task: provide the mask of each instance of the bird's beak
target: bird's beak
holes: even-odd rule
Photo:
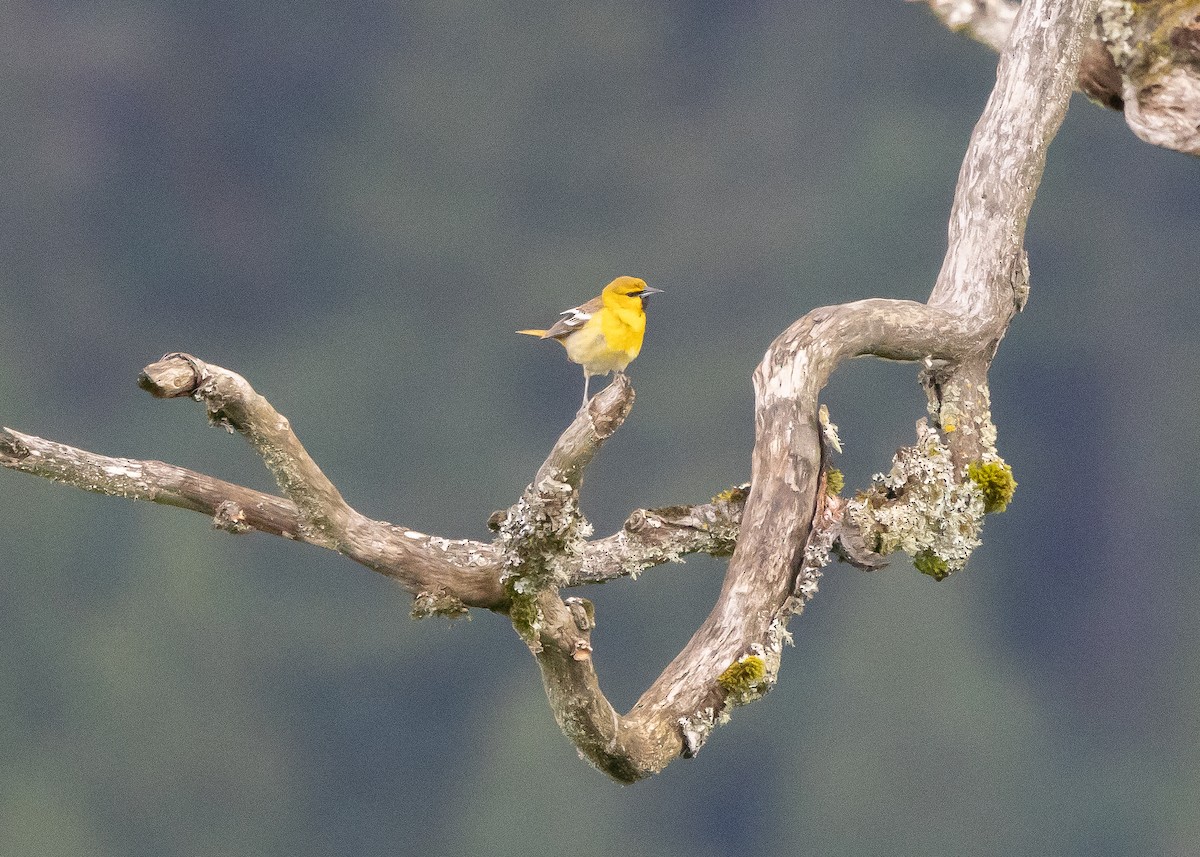
[[[639,296],[644,299],[651,295],[663,293],[663,290],[647,286],[639,292]]]

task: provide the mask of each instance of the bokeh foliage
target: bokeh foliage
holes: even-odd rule
[[[616,527],[632,507],[701,500],[746,477],[753,430],[749,373],[772,337],[813,306],[870,296],[925,298],[939,265],[958,162],[990,87],[996,58],[904,4],[723,3],[177,3],[9,4],[1,30],[0,423],[111,454],[163,459],[264,488],[267,476],[239,440],[206,428],[194,404],[152,401],[132,385],[138,369],[167,350],[187,350],[243,373],[284,412],[348,499],[367,514],[450,536],[484,537],[487,514],[512,501],[574,409],[581,379],[556,350],[511,335],[589,296],[616,273],[640,274],[669,293],[652,304],[649,344],[631,371],[640,396],[633,416],[589,472],[584,504],[601,533]],[[265,537],[213,534],[202,517],[86,495],[0,472],[0,853],[53,855],[346,854],[1079,854],[1185,853],[1200,837],[1200,625],[1195,618],[1200,467],[1191,456],[1200,409],[1195,250],[1200,217],[1197,162],[1138,143],[1115,116],[1077,99],[1055,146],[1029,228],[1033,298],[999,351],[992,392],[1002,449],[1022,487],[967,571],[939,585],[904,567],[873,577],[836,567],[800,621],[776,691],[738,713],[697,758],[624,790],[584,767],[551,721],[533,665],[504,620],[413,624],[403,592],[337,557]],[[693,631],[715,596],[724,564],[698,559],[598,589],[597,658],[612,696],[628,706]],[[860,362],[838,373],[826,397],[849,451],[842,463],[851,491],[885,466],[925,407],[911,367]]]

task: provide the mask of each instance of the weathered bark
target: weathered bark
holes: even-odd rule
[[[144,369],[138,384],[160,398],[190,397],[205,402],[211,420],[245,435],[260,453],[287,496],[273,496],[169,464],[103,456],[5,428],[0,430],[0,465],[93,492],[173,506],[211,515],[215,527],[234,533],[257,531],[334,550],[396,581],[415,596],[415,614],[459,614],[472,607],[504,611],[509,603],[501,582],[505,556],[497,544],[427,535],[406,527],[368,519],[349,507],[304,449],[284,418],[240,376],[186,354],[170,354]],[[563,563],[567,587],[630,575],[698,551],[727,556],[736,537],[742,502],[738,498],[659,510],[636,510],[620,532],[596,541]],[[632,402],[632,389],[622,380],[594,398],[589,409],[580,413],[550,455],[560,459],[563,448],[581,450],[592,444],[591,454],[602,439],[589,426],[607,426],[605,437],[617,428]]]
[[[1034,0],[1021,6],[1015,36],[1000,61],[997,84],[971,141],[960,175],[950,222],[950,246],[928,305],[902,301],[873,300],[814,310],[773,342],[755,375],[756,436],[751,483],[738,543],[715,608],[685,647],[625,717],[618,716],[602,695],[590,658],[590,627],[582,627],[556,599],[539,590],[533,647],[559,724],[593,763],[620,780],[652,775],[679,754],[693,755],[728,709],[764,694],[775,680],[788,620],[815,593],[821,558],[812,556],[812,523],[819,510],[822,444],[817,395],[842,359],[862,355],[926,361],[934,408],[960,472],[995,449],[986,390],[987,366],[1013,315],[1024,305],[1028,289],[1027,262],[1022,245],[1026,221],[1042,174],[1047,146],[1061,123],[1076,76],[1084,31],[1095,15],[1096,0]]]
[[[621,782],[653,775],[678,756],[693,756],[732,708],[760,697],[775,683],[790,620],[812,597],[836,539],[860,568],[883,564],[876,552],[904,547],[937,578],[959,568],[975,544],[984,512],[997,505],[971,472],[982,463],[1000,467],[988,403],[987,372],[992,356],[1029,289],[1023,235],[1050,141],[1061,122],[1076,77],[1084,34],[1095,17],[1097,0],[1028,0],[1016,16],[1013,36],[1000,61],[995,89],[969,143],[951,213],[948,253],[928,303],[875,299],[812,310],[776,338],[754,374],[756,433],[749,488],[735,488],[708,503],[633,513],[621,532],[594,542],[579,509],[579,494],[587,464],[628,415],[634,393],[623,375],[579,411],[517,503],[491,519],[495,542],[453,541],[365,518],[350,506],[307,453],[284,418],[240,376],[187,355],[171,354],[145,369],[140,384],[158,397],[191,397],[205,403],[211,420],[246,436],[276,478],[284,496],[277,498],[164,464],[105,458],[5,429],[0,434],[0,465],[92,490],[210,513],[218,527],[234,532],[256,529],[331,549],[395,579],[415,595],[417,614],[457,614],[478,606],[507,614],[539,664],[550,705],[564,732],[594,765]],[[600,688],[590,640],[596,617],[588,601],[561,597],[560,589],[631,574],[695,550],[726,556],[733,552],[718,602],[694,636],[625,716],[615,711]],[[819,409],[818,394],[843,359],[866,355],[921,362],[934,426],[919,425],[917,445],[898,454],[891,476],[849,502],[834,495],[828,460],[837,431]]]
[[[1122,0],[1101,0],[1094,29],[1081,58],[1077,84],[1081,91],[1100,105],[1123,112],[1130,129],[1144,142],[1194,155],[1200,154],[1200,0],[1155,0],[1133,3]],[[951,30],[962,32],[998,51],[1006,44],[1019,4],[1010,0],[909,0],[927,3]]]
[[[1196,155],[1200,154],[1200,0],[1184,0],[1132,3],[1121,0],[1102,0],[1097,31],[1121,76],[1122,84],[1121,94],[1126,121],[1137,136],[1148,143]]]

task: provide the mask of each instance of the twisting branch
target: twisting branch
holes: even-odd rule
[[[1099,0],[1029,0],[1020,6],[992,94],[964,158],[950,221],[949,248],[929,303],[876,299],[813,310],[777,337],[754,374],[756,433],[749,486],[731,490],[704,504],[634,512],[619,533],[594,541],[578,502],[586,466],[631,411],[634,392],[623,375],[578,412],[516,504],[489,521],[498,536],[493,542],[455,541],[368,519],[349,505],[304,449],[284,418],[240,376],[187,355],[171,354],[145,368],[139,383],[158,397],[190,397],[204,403],[211,420],[241,433],[263,458],[285,496],[274,497],[161,463],[106,458],[5,429],[0,432],[0,465],[89,489],[209,513],[219,527],[234,532],[256,529],[331,549],[400,582],[414,597],[416,614],[459,614],[474,606],[507,614],[537,661],[555,718],[584,756],[616,780],[630,782],[651,775],[679,756],[693,756],[733,707],[753,701],[774,686],[790,620],[812,598],[834,543],[859,567],[878,568],[889,551],[906,550],[921,570],[939,578],[961,567],[976,544],[984,513],[1000,509],[1012,492],[1011,474],[996,451],[987,393],[987,368],[1014,314],[1023,306],[1029,285],[1022,239],[1049,145],[1061,121],[1075,79],[1083,37]],[[590,637],[596,618],[589,601],[559,595],[562,589],[636,573],[694,550],[732,556],[717,604],[693,637],[626,715],[618,714],[601,691]],[[899,452],[890,474],[848,501],[839,497],[828,459],[837,446],[836,429],[819,409],[818,394],[842,360],[865,355],[920,362],[933,421],[919,423],[917,445]]]
[[[775,681],[788,621],[815,592],[826,536],[812,530],[813,518],[826,507],[820,498],[823,447],[817,397],[832,372],[844,358],[869,354],[893,359],[925,360],[933,409],[959,460],[937,472],[964,482],[969,463],[993,454],[994,434],[987,406],[986,373],[990,358],[1027,291],[1026,263],[1022,247],[1025,222],[1041,176],[1047,146],[1061,122],[1075,77],[1084,30],[1095,14],[1095,0],[1033,0],[1022,5],[1013,39],[999,66],[997,83],[967,152],[951,219],[949,253],[928,305],[902,301],[873,300],[815,310],[788,329],[771,346],[755,375],[756,435],[750,492],[743,515],[741,533],[716,606],[690,641],[625,717],[617,715],[600,690],[591,657],[589,612],[559,601],[551,585],[531,586],[528,637],[537,655],[547,692],[560,725],[591,761],[614,777],[628,781],[655,773],[680,754],[693,755],[730,708],[763,695]],[[988,503],[979,487],[967,489],[980,519]],[[923,438],[926,462],[933,441]]]

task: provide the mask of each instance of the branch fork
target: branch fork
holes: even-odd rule
[[[769,693],[778,676],[789,621],[815,596],[822,570],[835,552],[862,568],[880,568],[889,547],[912,550],[942,577],[965,562],[984,512],[1001,509],[1014,484],[997,452],[987,396],[987,372],[993,354],[1028,292],[1028,269],[1022,245],[1025,224],[1044,165],[1046,147],[1059,126],[1074,84],[1083,36],[1094,19],[1098,0],[1027,0],[1018,11],[993,93],[967,149],[951,214],[948,252],[928,303],[874,299],[814,309],[773,341],[754,374],[756,435],[750,482],[703,503],[633,512],[620,532],[594,540],[578,498],[587,466],[631,412],[635,393],[622,375],[578,412],[516,504],[492,517],[494,541],[454,540],[367,518],[352,508],[315,463],[283,417],[243,377],[190,355],[174,352],[144,368],[139,385],[160,398],[190,397],[204,404],[211,421],[245,436],[277,480],[282,496],[269,495],[160,462],[109,458],[7,429],[0,430],[0,465],[93,491],[172,505],[210,515],[217,528],[236,534],[256,530],[330,549],[397,581],[414,596],[414,616],[457,616],[479,607],[507,615],[535,658],[554,716],[585,759],[618,781],[629,783],[653,775],[678,756],[693,757],[733,709]],[[692,552],[731,557],[718,601],[692,638],[626,714],[617,713],[600,688],[591,636],[597,620],[590,602],[561,590],[637,574]],[[893,471],[853,499],[837,497],[830,460],[837,446],[836,429],[820,411],[818,395],[842,360],[867,355],[921,363],[931,414],[919,427],[916,446],[898,453]]]

